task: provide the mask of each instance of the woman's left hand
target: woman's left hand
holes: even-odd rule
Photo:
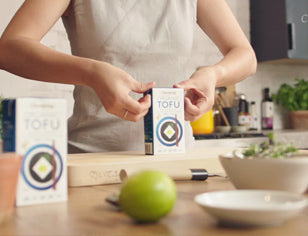
[[[185,96],[185,120],[190,121],[194,121],[198,119],[205,113],[211,110],[214,104],[215,96],[215,89],[216,85],[217,77],[216,73],[209,67],[203,67],[198,70],[192,74],[192,75],[189,79],[174,85],[173,87],[178,88],[183,88],[186,93]]]

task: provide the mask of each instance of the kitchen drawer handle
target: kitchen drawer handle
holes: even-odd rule
[[[295,31],[295,27],[294,23],[288,23],[288,42],[289,50],[293,50],[296,49],[296,43],[295,39],[296,35]]]

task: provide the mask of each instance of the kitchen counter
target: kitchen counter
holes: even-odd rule
[[[285,143],[287,142],[292,143],[297,147],[303,149],[308,149],[308,141],[307,143],[308,137],[308,130],[301,130],[293,129],[290,129],[286,130],[276,130],[272,131],[274,135],[274,137],[276,141]],[[270,132],[268,131],[264,132],[266,133]]]
[[[247,147],[253,143],[258,143],[268,141],[268,134],[273,132],[274,137],[277,142],[289,143],[293,143],[297,147],[301,149],[308,149],[308,130],[285,129],[281,130],[268,130],[256,131],[264,133],[264,137],[244,137],[232,138],[210,139],[196,139],[195,148],[214,147],[224,147],[243,148]]]
[[[119,189],[120,185],[118,184],[87,187],[69,188],[69,195],[68,202],[22,207],[17,208],[11,221],[5,225],[0,226],[0,235],[80,235],[114,235],[118,236],[123,235],[146,236],[155,235],[181,235],[185,236],[204,235],[216,236],[221,235],[232,235],[236,236],[241,235],[260,235],[264,236],[285,235],[308,235],[308,207],[294,218],[289,220],[283,224],[272,227],[258,228],[230,228],[220,226],[217,221],[200,208],[193,200],[194,196],[200,193],[221,190],[233,190],[234,188],[227,179],[220,177],[216,177],[203,181],[187,181],[177,182],[178,198],[177,202],[171,213],[154,224],[136,224],[126,215],[105,201],[105,198]]]
[[[228,148],[226,147],[233,148],[246,148],[250,146],[250,144],[254,144],[264,142],[269,140],[268,137],[247,137],[243,138],[232,138],[212,139],[203,139],[195,140],[195,148],[202,148],[215,147]]]
[[[267,135],[272,131],[276,140],[282,142],[291,142],[299,148],[304,149],[308,149],[308,130],[300,130],[290,129],[288,130],[280,130],[260,131],[256,131],[262,133],[266,136],[262,137],[243,137],[233,138],[211,139],[196,139],[195,148],[216,147],[222,147],[243,148],[247,147],[253,143],[258,143],[268,141]],[[0,154],[2,151],[2,140],[0,140]]]

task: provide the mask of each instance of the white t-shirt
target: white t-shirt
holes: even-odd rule
[[[73,55],[90,58],[107,62],[126,71],[136,80],[142,82],[156,81],[156,87],[171,87],[178,82],[188,79],[190,75],[187,70],[188,64],[193,42],[194,28],[196,21],[196,10],[197,0],[72,0],[73,9],[69,17],[62,17],[70,42]],[[144,150],[144,140],[143,119],[136,123],[124,120],[106,112],[94,90],[85,86],[76,86],[74,90],[75,103],[72,117],[69,120],[69,152],[93,152],[139,150]],[[190,124],[186,121],[186,143],[190,144],[194,141]],[[133,98],[138,99],[141,95],[132,94]]]

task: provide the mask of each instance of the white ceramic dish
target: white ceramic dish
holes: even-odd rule
[[[215,129],[216,134],[217,133],[221,133],[226,134],[230,132],[231,128],[231,126],[216,126]]]
[[[307,206],[307,198],[303,195],[289,192],[264,190],[235,190],[233,191],[219,191],[200,194],[194,197],[195,202],[203,208],[207,212],[214,217],[218,219],[221,223],[233,226],[271,226],[280,224],[296,215]]]
[[[238,133],[244,133],[248,130],[247,127],[248,126],[232,126],[231,128],[231,132]]]
[[[237,189],[256,189],[279,190],[288,191],[298,193],[302,193],[307,190],[308,182],[308,155],[306,154],[300,157],[294,157],[285,159],[267,158],[260,158],[250,159],[234,157],[230,155],[223,155],[219,156],[220,162],[230,180]]]

